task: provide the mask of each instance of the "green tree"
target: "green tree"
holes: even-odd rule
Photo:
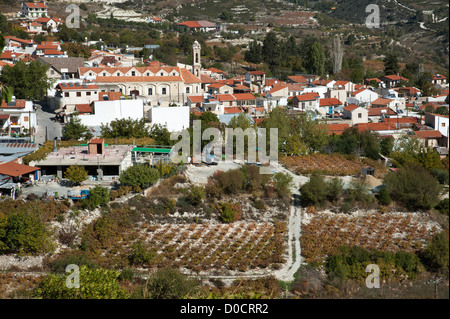
[[[188,201],[193,205],[197,205],[199,204],[203,201],[206,196],[205,188],[200,186],[194,186],[189,189],[187,196]]]
[[[262,45],[258,43],[256,39],[254,39],[249,45],[248,50],[246,50],[244,55],[247,62],[258,64],[262,62],[263,56],[263,49]]]
[[[380,150],[382,155],[386,156],[390,156],[393,150],[394,146],[394,141],[395,141],[393,137],[389,136],[390,137],[382,137],[380,140]]]
[[[86,170],[85,170],[83,166],[75,165],[68,167],[64,174],[64,177],[70,180],[73,184],[78,185],[83,181],[86,180],[88,175]]]
[[[412,209],[430,209],[436,205],[441,191],[441,187],[438,181],[428,172],[421,166],[415,165],[417,166],[411,166],[401,167],[397,172],[388,172],[384,180],[384,184],[389,192],[390,196],[400,203]]]
[[[22,211],[6,216],[0,213],[0,253],[34,254],[39,254],[52,252],[55,248],[51,238],[51,232],[46,227],[40,216],[33,213],[22,210]]]
[[[276,36],[275,32],[271,31],[266,36],[263,42],[262,54],[264,62],[268,64],[271,69],[272,69],[280,64],[281,51],[279,42]]]
[[[52,84],[50,80],[47,77],[47,72],[48,66],[37,60],[27,64],[23,61],[19,61],[13,66],[6,65],[8,66],[3,67],[0,77],[0,82],[3,86],[10,87],[13,91],[17,99],[38,100],[47,95],[47,91],[51,88]]]
[[[75,115],[70,117],[69,121],[65,124],[62,130],[62,134],[65,139],[76,140],[81,139],[79,138],[86,140],[91,138],[92,134],[88,128],[88,127],[82,124],[81,119],[77,116]]]
[[[323,47],[318,41],[315,41],[311,46],[306,62],[306,67],[309,72],[321,76],[324,74],[325,68],[325,55]]]
[[[102,124],[101,129],[101,133],[102,137],[109,138],[139,138],[151,136],[147,128],[145,123],[145,119],[135,120],[129,118],[127,119],[121,119],[115,120],[110,122],[109,126]]]
[[[147,165],[133,165],[125,170],[121,173],[119,179],[122,184],[128,186],[138,186],[142,188],[146,188],[152,185],[157,182],[160,176],[158,170],[151,167]]]
[[[86,209],[87,207],[88,209],[92,210],[99,206],[103,207],[107,205],[110,200],[110,192],[108,188],[100,186],[95,186],[94,188],[90,188],[89,196],[87,200],[85,200]]]
[[[440,272],[445,270],[448,274],[449,260],[449,233],[444,231],[435,235],[430,243],[426,246],[425,256],[427,263],[431,269],[431,270]]]
[[[126,290],[120,286],[117,280],[120,274],[120,271],[110,270],[99,268],[92,269],[83,265],[80,267],[79,288],[68,288],[66,284],[69,274],[63,276],[51,274],[43,278],[35,294],[38,298],[49,299],[123,299],[128,298],[128,294]]]
[[[384,68],[384,74],[387,75],[394,75],[398,73],[400,69],[400,67],[398,63],[398,58],[396,54],[390,53],[388,54],[387,54],[384,60],[385,65]]]
[[[292,176],[287,173],[283,173],[279,172],[273,175],[272,178],[275,191],[278,193],[279,197],[286,197],[290,195],[290,189],[293,185],[293,180]]]
[[[320,206],[324,204],[327,198],[327,185],[325,181],[323,176],[315,173],[313,173],[310,177],[309,181],[300,187],[302,205],[306,206],[313,205]]]
[[[382,187],[379,192],[378,196],[377,197],[380,204],[383,205],[387,206],[388,205],[392,202],[392,200],[389,194],[389,192],[386,187]]]

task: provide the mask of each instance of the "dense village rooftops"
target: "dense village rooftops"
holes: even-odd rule
[[[96,78],[96,82],[101,83],[108,83],[113,82],[117,83],[122,82],[181,82],[182,78],[179,76],[109,76],[105,77],[98,77]]]
[[[323,79],[319,79],[314,81],[313,80],[312,84],[318,86],[325,86],[333,81],[331,80]]]

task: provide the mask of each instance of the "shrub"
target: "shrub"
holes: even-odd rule
[[[449,263],[449,236],[448,232],[442,232],[435,235],[430,243],[426,246],[425,257],[427,266],[432,270],[437,271],[448,271]]]
[[[205,197],[206,195],[205,188],[200,186],[192,186],[187,195],[187,198],[189,202],[193,205],[197,205],[201,203]]]
[[[120,272],[100,268],[92,269],[85,266],[80,266],[80,289],[67,288],[66,281],[69,274],[62,276],[51,274],[44,277],[35,293],[37,297],[47,299],[114,299],[127,298],[128,294],[126,290],[119,285],[117,281]]]
[[[310,178],[311,179],[300,188],[301,198],[302,204],[306,206],[309,205],[320,206],[324,204],[326,200],[327,196],[327,185],[325,181],[323,176],[315,173],[313,173]]]
[[[152,260],[155,255],[156,254],[152,251],[148,250],[141,241],[139,241],[134,244],[133,243],[132,252],[128,257],[128,259],[131,265],[143,265],[148,263]]]
[[[239,208],[235,205],[231,203],[220,203],[219,205],[219,209],[220,217],[223,222],[230,223],[235,221],[239,219],[240,217],[240,212]]]
[[[278,172],[280,173],[275,173],[272,178],[275,190],[281,198],[285,197],[290,195],[290,188],[293,184],[293,178],[287,173],[282,173]]]
[[[377,198],[380,205],[385,205],[385,206],[389,205],[392,201],[392,200],[386,187],[382,187],[380,190],[378,195]]]
[[[442,199],[435,207],[435,209],[439,211],[439,213],[443,214],[448,216],[449,214],[449,198],[444,198],[446,199]]]
[[[138,186],[142,188],[146,188],[157,182],[160,176],[158,170],[151,167],[147,165],[135,165],[128,168],[120,174],[120,179],[119,177],[120,182],[124,185],[133,187],[134,186]]]
[[[334,178],[326,182],[327,196],[328,201],[333,202],[337,201],[343,194],[344,189],[343,188],[343,184],[342,180],[337,177]]]
[[[168,268],[163,268],[150,275],[145,288],[145,295],[152,299],[180,299],[185,297],[190,294],[195,294],[199,290],[200,286],[199,282],[184,275],[179,270]]]
[[[84,265],[89,268],[94,268],[98,266],[83,253],[76,252],[72,252],[66,255],[63,255],[55,259],[46,262],[46,266],[51,272],[58,273],[65,273],[66,267],[71,264],[74,264],[80,266]]]
[[[41,219],[40,216],[29,211],[22,210],[6,217],[0,212],[0,252],[4,251],[22,254],[32,253],[33,254],[47,253],[53,251],[54,245],[51,239],[51,234]]]
[[[231,195],[232,194],[238,194],[243,189],[244,175],[240,169],[233,169],[235,170],[230,170],[226,172],[219,172],[212,177],[218,181],[218,185],[223,193]]]
[[[108,188],[100,186],[95,186],[94,188],[90,188],[90,191],[89,196],[87,200],[84,200],[82,205],[83,209],[88,208],[86,209],[92,210],[98,207],[98,206],[102,206],[103,207],[107,205],[110,200],[110,192]]]
[[[437,204],[441,188],[437,180],[421,166],[402,167],[396,172],[391,172],[387,174],[384,180],[384,183],[391,197],[397,201],[412,209],[429,209],[433,207]]]
[[[266,206],[265,207],[265,202],[261,199],[256,199],[254,202],[254,207],[260,210],[265,210]]]
[[[448,185],[449,183],[449,172],[441,169],[434,168],[433,170],[432,168],[430,172],[432,176],[433,176],[438,180],[440,184],[443,184]]]

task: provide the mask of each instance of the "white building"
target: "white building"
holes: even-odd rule
[[[134,99],[130,100],[116,100],[94,101],[92,104],[92,114],[77,115],[83,125],[85,125],[89,127],[105,125],[109,125],[113,120],[126,119],[130,118],[133,120],[141,120],[144,116],[144,110],[143,101],[138,99]]]
[[[45,3],[45,2],[40,3],[34,2],[30,2],[26,3],[22,3],[22,16],[32,19],[31,18],[47,17],[48,15],[48,8]]]
[[[149,118],[152,125],[158,124],[163,126],[167,126],[167,129],[171,132],[179,132],[189,128],[190,110],[190,106],[181,106],[177,107],[154,107],[149,110]]]
[[[447,138],[449,137],[449,116],[440,115],[438,114],[426,113],[425,116],[425,125],[426,125],[430,126],[436,130],[438,130],[441,134]]]
[[[374,101],[379,97],[378,93],[366,88],[363,88],[356,91],[351,94],[351,97],[348,98],[347,101],[349,104],[370,104]]]
[[[9,134],[16,134],[23,133],[27,131],[34,131],[37,126],[36,113],[33,107],[32,101],[21,100],[17,100],[15,98],[9,103],[7,103],[3,100],[0,106],[0,122],[1,124],[0,129],[5,132]]]

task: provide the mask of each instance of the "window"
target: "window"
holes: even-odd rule
[[[188,87],[186,87],[186,93],[190,93],[190,88]]]
[[[69,97],[69,92],[65,92],[64,95],[65,97]]]
[[[161,73],[160,72],[160,76],[163,76],[165,74]]]
[[[50,73],[52,75],[54,75],[54,70],[51,70]]]
[[[198,86],[196,86],[196,93],[198,93],[199,89],[198,91]]]
[[[362,113],[358,113],[358,118],[362,118]]]
[[[24,122],[28,122],[28,116],[24,116]]]
[[[133,76],[137,75],[135,73],[135,71],[132,71],[131,75],[132,73],[132,77]]]
[[[86,92],[86,96],[91,96],[91,92]]]
[[[103,73],[103,76],[106,76],[106,73]]]
[[[81,97],[81,92],[76,92],[76,96],[79,97]]]
[[[148,95],[153,95],[153,90],[154,89],[150,88],[148,90]]]
[[[165,95],[167,94],[167,89],[166,88],[162,88],[162,94]]]
[[[446,126],[446,123],[441,123],[441,126],[444,127]]]

